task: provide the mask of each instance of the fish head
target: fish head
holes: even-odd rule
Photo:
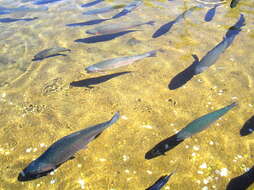
[[[90,29],[86,31],[87,34],[91,34],[94,35],[98,34],[97,30],[95,29]]]
[[[146,160],[152,159],[156,157],[161,155],[165,155],[165,153],[160,151],[158,148],[154,148],[152,149],[145,154],[145,159],[148,159]]]
[[[40,160],[36,160],[32,162],[19,174],[18,179],[20,181],[26,181],[38,178],[47,174],[53,170],[54,170],[54,166],[53,168],[51,164],[49,164],[42,162],[38,161]]]
[[[92,66],[88,66],[90,67],[85,68],[86,72],[89,73],[99,72],[101,70],[99,68]]]

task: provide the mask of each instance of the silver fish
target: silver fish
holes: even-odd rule
[[[134,63],[136,61],[142,59],[146,57],[152,57],[156,56],[156,52],[159,50],[154,50],[143,54],[131,56],[122,57],[118,58],[115,58],[103,61],[96,64],[90,66],[84,69],[87,71],[87,73],[100,72],[101,72],[114,69],[117,68]]]
[[[149,25],[154,25],[155,22],[153,21],[149,21],[147,22],[139,22],[132,24],[113,24],[101,26],[96,27],[92,29],[87,30],[86,33],[88,34],[99,35],[110,34],[119,32],[128,30],[128,29],[144,25],[148,24]]]

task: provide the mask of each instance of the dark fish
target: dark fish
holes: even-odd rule
[[[167,151],[171,150],[177,146],[184,141],[179,141],[177,140],[177,136],[176,134],[174,135],[169,137],[163,140],[157,144],[145,154],[145,159],[149,160],[157,157],[162,155],[165,156]]]
[[[72,86],[77,87],[81,87],[94,88],[94,87],[90,85],[96,85],[107,81],[111,79],[119,76],[122,75],[127,74],[132,72],[127,71],[129,72],[122,72],[106,75],[93,78],[90,78],[79,81],[75,81],[69,84]]]
[[[247,189],[251,190],[253,188],[250,188],[254,181],[254,167],[251,168],[243,174],[234,178],[232,178],[226,188],[226,190],[249,190]]]
[[[177,133],[177,140],[180,141],[181,141],[198,133],[208,128],[210,125],[221,117],[238,104],[234,103],[233,103],[225,107],[215,111],[207,114],[193,121],[187,125],[187,126]]]
[[[159,190],[167,183],[170,178],[174,173],[175,172],[171,173],[171,174],[160,177],[153,185],[146,189],[147,190]]]
[[[77,23],[67,24],[66,26],[72,27],[83,26],[93,25],[98,24],[104,22],[108,20],[111,20],[109,19],[94,19],[96,20],[92,20],[84,22]]]
[[[56,2],[61,1],[63,0],[35,0],[37,1],[33,2],[33,4],[38,5],[47,4]]]
[[[199,6],[194,6],[196,7],[193,7],[185,11],[180,15],[175,18],[174,20],[167,23],[163,25],[154,33],[152,37],[155,38],[160,37],[160,36],[165,34],[170,31],[170,30],[174,24],[181,22],[185,17],[192,13],[192,11],[196,9],[197,8],[199,8]]]
[[[239,2],[241,0],[232,0],[230,4],[231,9],[232,8],[235,8]]]
[[[116,33],[118,32],[125,31],[132,28],[144,25],[154,25],[155,22],[153,21],[150,21],[146,22],[139,22],[131,24],[126,24],[120,23],[116,24],[112,24],[101,26],[95,27],[97,28],[90,29],[86,31],[87,34],[100,35]]]
[[[122,11],[112,17],[112,19],[115,19],[123,16],[131,12],[143,3],[142,2],[141,0],[136,0],[132,2],[126,6],[124,8]]]
[[[8,23],[20,21],[32,21],[36,19],[38,19],[38,17],[33,17],[35,18],[21,18],[23,19],[15,18],[0,18],[0,22],[3,23]]]
[[[240,134],[241,136],[245,136],[251,134],[254,130],[254,116],[251,117],[251,118],[247,120],[242,128],[241,127]]]
[[[241,27],[245,25],[245,20],[243,15],[241,15],[238,21],[234,26],[230,27],[223,40],[216,46],[205,55],[196,66],[194,70],[194,72],[196,75],[201,73],[203,72],[211,66],[216,63],[220,56],[232,43],[236,35],[241,31]]]
[[[46,11],[49,9],[46,7],[34,8],[23,6],[18,7],[14,8],[9,8],[0,6],[0,15],[7,14],[9,14],[19,12],[35,12],[42,11]]]
[[[159,50],[155,50],[141,54],[132,56],[128,56],[116,58],[111,59],[100,62],[92,65],[84,69],[88,72],[86,73],[103,72],[109,70],[115,69],[117,68],[131,64],[138,60],[143,59],[147,57],[152,57],[156,56],[156,52]]]
[[[81,7],[90,7],[104,1],[105,0],[97,0],[84,4],[82,4]]]
[[[112,117],[111,120],[73,133],[60,139],[50,146],[40,157],[33,161],[19,174],[18,179],[20,181],[25,181],[37,178],[46,173],[52,171],[65,162],[73,157],[74,154],[80,150],[86,148],[88,143],[97,137],[107,128],[113,124],[118,120],[120,116],[118,112]]]
[[[83,15],[89,15],[100,14],[109,12],[115,10],[119,9],[124,7],[126,5],[114,5],[116,6],[112,6],[100,8],[91,10],[89,10],[83,13]]]
[[[33,61],[41,60],[47,58],[60,55],[64,55],[65,56],[64,54],[59,54],[62,52],[70,51],[72,50],[60,47],[54,47],[52,48],[46,49],[42,51],[35,55]]]
[[[216,12],[216,8],[220,5],[215,5],[213,8],[209,9],[205,16],[205,19],[203,19],[207,22],[212,21],[213,17],[214,18]]]
[[[93,43],[102,42],[109,41],[124,35],[129,33],[138,31],[140,30],[127,30],[129,31],[124,31],[112,34],[108,34],[104,35],[94,36],[86,38],[80,39],[75,40],[75,42],[84,43]]]

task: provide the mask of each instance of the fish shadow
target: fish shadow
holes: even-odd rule
[[[40,17],[34,17],[32,18],[24,18],[20,19],[12,18],[0,18],[0,23],[9,23],[21,21],[26,21],[27,22],[35,20],[39,18]]]
[[[155,32],[152,36],[152,38],[156,38],[161,36],[166,33],[169,32],[172,27],[176,22],[175,20],[172,21],[167,23],[163,25],[156,31]]]
[[[132,72],[128,71],[126,72],[121,72],[107,75],[91,78],[86,79],[78,81],[71,82],[70,85],[76,87],[80,87],[95,88],[89,85],[96,85],[107,81],[111,79],[119,76],[122,75],[127,74]]]
[[[81,7],[90,7],[95,5],[105,0],[94,0],[94,1],[86,3],[87,4],[82,4]]]
[[[53,57],[60,56],[68,56],[65,54],[53,54],[55,55],[51,55],[43,58],[39,58],[35,59],[37,58],[32,59],[32,61],[41,61],[41,60]]]
[[[98,24],[104,22],[108,20],[111,20],[109,19],[93,19],[95,20],[91,20],[84,22],[76,23],[68,24],[65,26],[71,27],[86,26]]]
[[[253,132],[254,130],[254,116],[252,116],[249,120],[248,119],[240,130],[240,135],[242,136],[246,136]]]
[[[53,3],[60,1],[63,1],[61,0],[45,0],[47,1],[43,0],[38,0],[36,1],[32,4],[37,5],[42,5],[46,4]]]
[[[250,185],[254,182],[254,168],[253,166],[250,170],[239,176],[231,179],[226,188],[226,190],[247,190]]]
[[[170,90],[174,90],[182,86],[188,82],[188,81],[192,79],[194,75],[195,75],[194,70],[196,66],[199,62],[199,59],[197,55],[192,55],[193,59],[194,57],[194,62],[187,68],[183,71],[176,75],[170,82],[168,86],[168,87]]]
[[[156,145],[145,154],[145,159],[149,160],[162,155],[165,155],[165,151],[166,152],[171,150],[184,141],[185,140],[177,140],[177,134],[176,134],[172,136],[163,140]]]
[[[108,41],[112,40],[119,37],[127,34],[133,32],[140,31],[138,30],[127,30],[129,31],[124,31],[116,33],[103,35],[94,36],[81,39],[74,40],[76,41],[74,42],[85,43],[94,43]]]
[[[124,10],[122,10],[122,11],[113,16],[112,19],[120,18],[121,17],[125,15],[126,15],[132,11]]]

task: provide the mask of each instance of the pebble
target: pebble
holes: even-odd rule
[[[124,115],[120,117],[123,119],[126,120],[128,119],[128,117]]]
[[[129,156],[125,155],[123,155],[123,161],[125,161],[129,160]]]
[[[197,151],[200,149],[199,146],[193,146],[193,148],[196,152]]]
[[[78,182],[80,185],[82,190],[83,189],[85,188],[85,181],[83,179],[79,179]]]
[[[100,158],[99,161],[103,162],[108,161],[104,158]]]
[[[148,170],[147,171],[147,172],[150,176],[152,173],[152,171]]]
[[[28,153],[30,153],[32,150],[32,148],[27,148],[26,151]]]
[[[82,164],[78,164],[77,167],[80,168],[82,167]]]
[[[206,163],[202,163],[200,166],[200,168],[204,169],[207,168],[207,164]]]
[[[54,179],[50,181],[50,184],[53,184],[57,181]]]
[[[220,172],[220,175],[223,176],[227,176],[228,174],[228,169],[226,168],[222,168]]]
[[[209,144],[212,145],[215,143],[212,141],[210,141]]]
[[[148,125],[144,125],[141,127],[145,128],[150,129],[154,128],[152,126]]]
[[[131,172],[127,169],[126,168],[125,173],[129,173]]]
[[[201,189],[204,190],[208,190],[208,188],[209,187],[205,186]]]
[[[203,182],[204,184],[208,184],[210,182],[206,179],[204,179]]]

